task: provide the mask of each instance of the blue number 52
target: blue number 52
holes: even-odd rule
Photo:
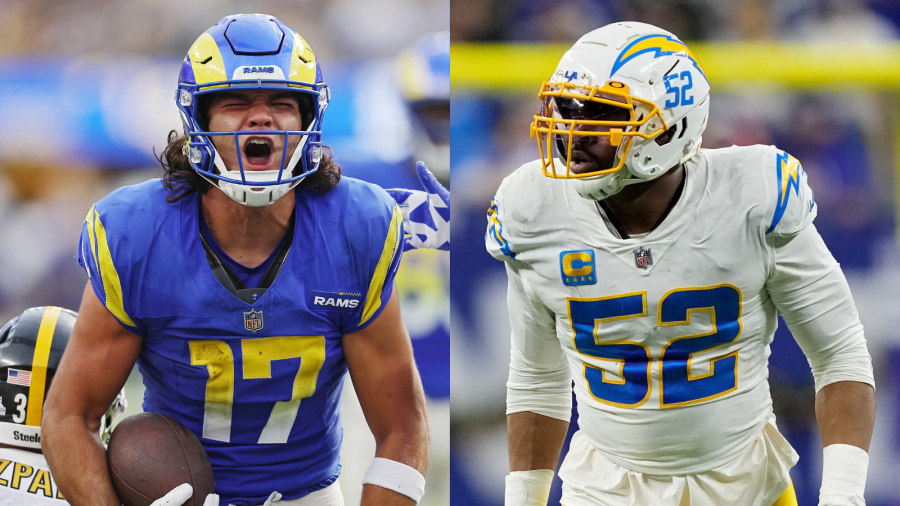
[[[679,74],[671,74],[664,76],[664,83],[666,90],[666,95],[672,95],[672,98],[667,99],[664,105],[667,108],[672,108],[681,105],[690,105],[694,103],[694,95],[688,96],[688,93],[693,87],[691,71],[684,71]],[[680,86],[673,83],[678,80],[681,81]]]
[[[738,353],[734,352],[710,359],[710,370],[707,374],[691,375],[693,355],[736,341],[741,332],[742,295],[738,287],[728,284],[707,287],[675,289],[663,296],[658,305],[658,326],[688,325],[694,312],[709,312],[713,329],[708,332],[677,337],[671,340],[663,347],[660,359],[660,407],[666,408],[695,404],[716,398],[736,390]],[[646,291],[593,299],[568,298],[568,305],[573,331],[573,343],[578,352],[591,358],[618,363],[618,375],[609,374],[599,367],[584,363],[583,374],[590,394],[598,401],[615,406],[633,408],[642,405],[650,397],[652,359],[649,349],[643,344],[632,341],[601,341],[599,337],[601,323],[647,316]]]

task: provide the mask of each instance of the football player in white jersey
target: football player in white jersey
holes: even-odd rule
[[[510,473],[506,482],[506,506],[544,506],[569,421],[573,379],[581,426],[560,469],[564,506],[701,505],[765,506],[797,504],[788,473],[799,457],[776,429],[767,379],[767,357],[780,313],[811,364],[816,386],[816,411],[825,452],[820,506],[862,506],[874,412],[874,380],[863,331],[844,276],[812,224],[817,208],[799,161],[771,146],[699,149],[709,110],[709,83],[699,62],[677,36],[644,23],[612,23],[585,35],[564,55],[554,75],[541,88],[542,108],[531,127],[542,157],[521,167],[503,181],[488,212],[487,249],[507,265],[512,343],[507,403]]]
[[[0,382],[0,506],[39,506],[68,504],[55,483],[41,449],[41,421],[46,391],[55,373],[68,340],[77,315],[72,311],[55,307],[29,308],[0,327],[0,377],[6,380]],[[125,409],[126,403],[123,389],[102,419],[100,432],[96,435],[106,440],[113,422]]]

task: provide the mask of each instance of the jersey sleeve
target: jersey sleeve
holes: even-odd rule
[[[551,310],[527,293],[520,272],[507,262],[508,289],[507,300],[511,330],[510,366],[507,387],[507,415],[522,412],[532,412],[553,418],[568,421],[571,416],[571,376],[566,358],[556,334],[555,318]]]
[[[767,206],[765,234],[775,237],[793,237],[813,221],[817,213],[817,209],[814,199],[814,193],[807,180],[807,175],[798,160],[786,152],[770,148],[774,153],[774,160],[767,156],[763,170],[763,180],[766,190]]]
[[[135,317],[128,299],[127,268],[123,268],[124,253],[117,247],[123,242],[116,239],[116,234],[109,226],[110,217],[100,211],[104,206],[100,202],[91,207],[83,223],[77,255],[78,262],[85,270],[93,290],[100,301],[123,327],[141,336],[145,330],[139,319]]]
[[[814,226],[810,224],[791,238],[774,238],[774,268],[766,283],[766,287],[778,311],[783,317],[795,339],[810,363],[817,392],[826,385],[840,381],[855,381],[874,385],[872,362],[867,347],[862,325],[847,282],[838,264],[829,251]]]
[[[516,260],[516,254],[510,241],[511,233],[507,216],[507,207],[506,203],[509,193],[509,177],[500,186],[487,211],[487,228],[485,236],[486,249],[494,258],[504,261]]]
[[[538,160],[523,165],[504,178],[489,206],[487,213],[487,228],[485,236],[486,249],[494,258],[521,267],[527,264],[530,253],[546,245],[549,237],[559,229],[557,220],[548,216],[548,212],[565,212],[567,208],[553,210],[555,200],[563,196],[556,193],[562,188],[555,181],[543,175],[540,168],[542,163]]]
[[[357,218],[346,231],[357,261],[357,269],[366,287],[360,309],[347,321],[342,325],[344,333],[356,332],[364,328],[377,318],[386,305],[393,291],[395,276],[399,267],[403,251],[403,241],[402,214],[398,205],[388,194],[379,188],[371,187],[372,193],[367,194],[365,203],[357,208]]]

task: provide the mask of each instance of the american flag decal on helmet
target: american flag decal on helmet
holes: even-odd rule
[[[20,370],[9,368],[8,373],[7,383],[21,385],[26,387],[31,385],[31,372],[29,371]]]
[[[638,268],[642,269],[646,269],[652,266],[652,260],[651,251],[649,248],[645,249],[643,247],[639,249],[634,251],[635,263]]]

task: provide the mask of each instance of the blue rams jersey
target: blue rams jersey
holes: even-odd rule
[[[138,361],[146,389],[143,409],[175,417],[198,435],[210,457],[216,477],[216,490],[224,504],[253,505],[262,503],[273,490],[290,500],[333,484],[340,472],[339,452],[341,444],[340,397],[347,366],[342,349],[342,335],[362,329],[376,319],[389,299],[402,252],[402,216],[395,202],[381,188],[350,178],[342,178],[339,185],[324,196],[296,190],[295,229],[291,247],[278,278],[252,306],[240,300],[219,284],[208,264],[199,235],[199,195],[195,193],[175,203],[165,202],[166,192],[158,179],[118,189],[92,207],[84,223],[78,256],[100,301],[123,326],[144,338]]]
[[[408,252],[404,255],[396,281],[399,299],[404,320],[412,340],[415,358],[426,395],[431,398],[446,399],[450,397],[450,343],[449,322],[450,252],[421,249]],[[404,188],[422,191],[422,187],[411,162],[406,161],[400,165],[389,166],[376,163],[349,165],[343,169],[345,173],[386,188]]]

